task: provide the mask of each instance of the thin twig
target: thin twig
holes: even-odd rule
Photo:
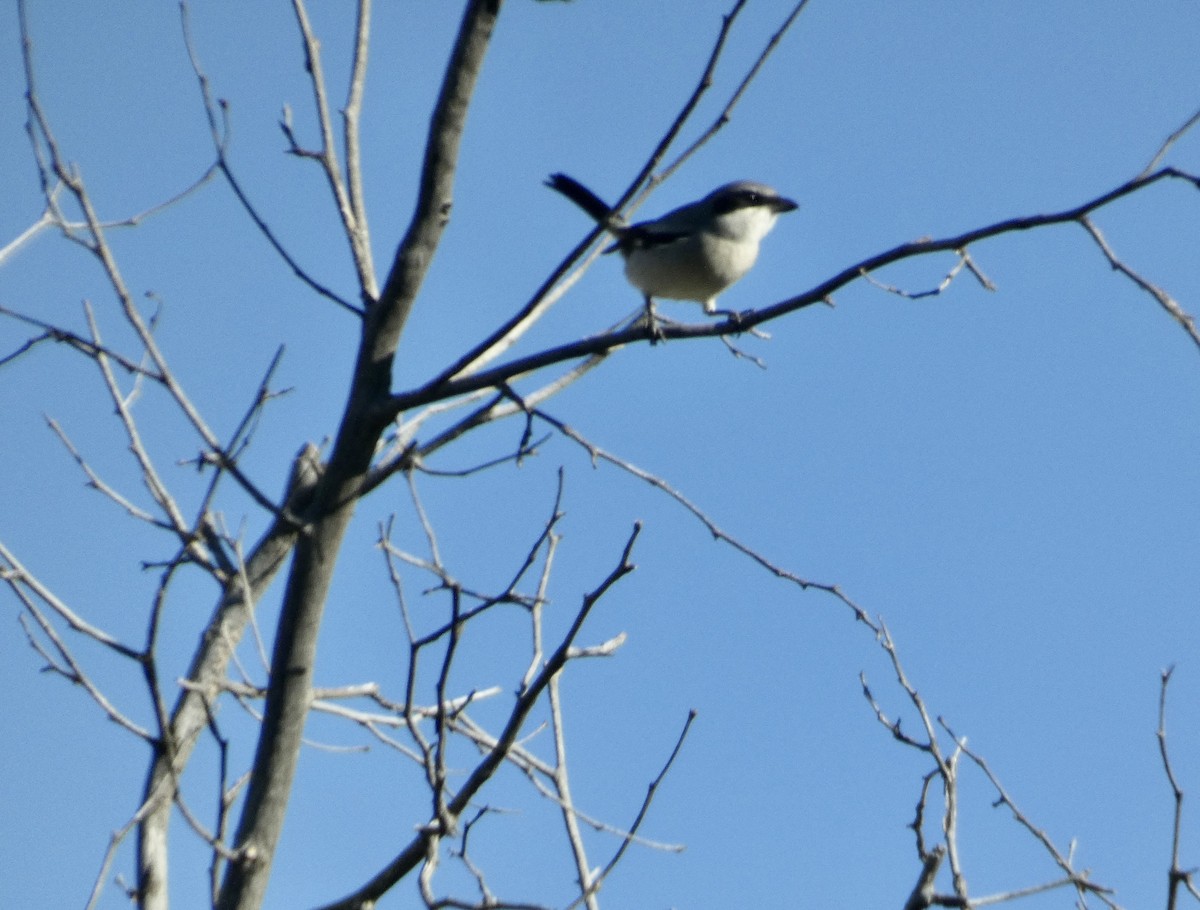
[[[129,451],[136,462],[145,486],[165,517],[165,522],[199,566],[211,566],[210,555],[204,545],[192,531],[175,499],[156,468],[142,439],[140,430],[127,400],[122,394],[108,360],[103,354],[98,354],[94,359],[117,416],[125,432]],[[101,342],[98,324],[91,306],[85,303],[85,313],[92,337],[98,346]],[[166,364],[157,358],[160,372]]]
[[[0,265],[48,227],[56,227],[70,238],[87,227],[84,223],[66,220],[57,204],[57,197],[62,188],[60,183],[50,189],[47,204],[41,215],[33,223],[14,239],[0,248]],[[102,222],[104,229],[132,228],[178,204],[201,188],[216,175],[218,168],[215,162],[206,167],[200,176],[180,190],[162,200],[132,215]]]
[[[632,842],[632,837],[641,827],[659,787],[662,783],[681,751],[689,731],[697,716],[697,712],[693,709],[689,712],[682,729],[670,754],[660,771],[648,786],[646,795],[629,829],[629,837],[624,839],[612,857],[591,883],[588,894],[594,894],[618,864]],[[568,910],[579,905],[580,900],[588,895],[584,895],[568,906]]]
[[[1165,311],[1175,319],[1189,336],[1195,345],[1200,349],[1200,332],[1193,317],[1185,311],[1169,294],[1134,271],[1117,257],[1100,231],[1086,215],[1082,215],[1078,220],[1093,239],[1104,255],[1112,268],[1129,278],[1133,283],[1153,297]]]
[[[338,159],[332,119],[321,61],[320,43],[313,31],[304,0],[292,0],[292,6],[304,43],[306,68],[312,88],[314,105],[321,134],[321,148],[316,154],[304,156],[314,158],[320,162],[342,222],[343,231],[350,245],[363,299],[373,300],[379,295],[372,260],[361,187],[361,164],[359,157],[357,126],[366,69],[370,10],[369,0],[359,0],[354,59],[344,123],[344,132],[348,152],[354,155],[347,165],[349,181],[344,179]],[[294,152],[301,152],[285,122],[285,130]],[[347,181],[354,187],[353,191],[347,188]]]
[[[121,642],[112,635],[89,623],[71,609],[22,564],[4,544],[0,541],[0,580],[5,581],[22,600],[27,600],[22,588],[26,588],[65,622],[74,631],[87,637],[124,657],[137,661],[142,659],[141,652]]]
[[[1139,176],[1146,176],[1159,167],[1174,144],[1200,122],[1200,109],[1196,110],[1182,125],[1168,136]]]
[[[1167,910],[1176,910],[1178,890],[1181,884],[1191,888],[1191,872],[1181,868],[1179,863],[1184,793],[1177,780],[1169,757],[1166,728],[1166,712],[1167,690],[1175,668],[1169,667],[1161,673],[1160,686],[1158,726],[1156,736],[1165,775],[1172,792],[1173,802],[1173,817],[1170,866],[1168,877],[1168,893]]]
[[[799,0],[777,30],[771,35],[758,56],[711,125],[690,145],[682,152],[656,176],[655,183],[662,182],[677,170],[701,148],[721,129],[729,122],[733,111],[758,75],[768,59],[790,29],[806,5],[808,0]],[[739,10],[735,9],[731,15],[735,14]]]
[[[1119,906],[1109,897],[1113,890],[1089,881],[1087,870],[1076,872],[1069,857],[1062,854],[1043,830],[1039,828],[1021,811],[985,760],[969,748],[963,739],[957,736],[944,719],[939,718],[939,723],[956,742],[963,753],[983,772],[997,793],[995,805],[1008,807],[1015,820],[1039,842],[1057,865],[1070,880],[1081,899],[1088,893],[1095,895],[1112,910],[1119,910]]]
[[[196,77],[210,130],[210,134],[217,157],[217,166],[237,199],[258,230],[296,277],[318,294],[359,317],[363,316],[363,310],[318,281],[291,255],[251,201],[233,171],[228,158],[228,152],[231,135],[228,114],[228,103],[223,99],[217,101],[213,97],[209,80],[200,63],[191,31],[189,6],[187,0],[181,0],[180,7],[182,33],[190,64]]]
[[[579,887],[582,900],[590,910],[598,910],[599,906],[593,886],[597,884],[592,872],[574,808],[574,801],[571,789],[566,748],[566,737],[560,697],[559,676],[552,677],[547,690],[554,744],[555,761],[552,779],[556,792]]]
[[[593,461],[604,461],[664,492],[699,521],[716,541],[725,543],[777,577],[790,582],[805,590],[812,588],[832,595],[852,611],[856,619],[876,631],[876,624],[865,611],[844,594],[838,585],[819,582],[804,578],[772,561],[750,546],[721,529],[710,516],[663,479],[594,444],[573,428],[541,409],[534,412],[559,432],[585,449]]]
[[[869,283],[878,288],[909,300],[916,300],[940,295],[947,290],[959,273],[965,268],[969,270],[986,290],[995,291],[995,286],[970,258],[965,249],[955,251],[958,257],[956,264],[944,277],[938,285],[932,288],[917,292],[906,291],[896,286],[883,283],[877,280],[868,272],[863,271],[863,278]]]
[[[372,255],[365,194],[363,189],[359,123],[365,86],[370,34],[371,0],[359,0],[355,33],[355,46],[346,104],[342,111],[344,124],[345,166],[350,208],[353,217],[354,233],[352,243],[361,281],[365,281],[363,289],[372,300],[378,292]]]
[[[470,772],[445,809],[451,817],[458,817],[506,758],[529,714],[552,679],[569,660],[569,653],[584,623],[596,605],[622,578],[634,570],[631,555],[642,526],[637,522],[626,542],[618,563],[594,589],[586,594],[569,627],[539,673],[518,696],[496,744]],[[346,897],[326,906],[323,910],[356,910],[376,900],[420,864],[423,893],[426,875],[432,875],[431,865],[440,829],[437,825],[426,824],[416,837],[390,862],[366,883]],[[416,661],[414,656],[409,669],[409,705],[414,682]],[[420,732],[413,726],[414,738],[423,742]]]
[[[43,341],[51,341],[64,344],[92,359],[100,355],[106,356],[128,373],[137,376],[144,376],[156,382],[162,383],[161,375],[107,347],[74,332],[1,305],[0,314],[26,324],[32,325],[44,330],[42,335],[29,340],[18,350],[0,359],[1,366],[15,359]]]
[[[48,618],[26,594],[23,589],[13,585],[14,592],[21,601],[26,614],[30,616],[53,647],[57,657],[49,653],[34,636],[21,616],[22,623],[30,646],[47,661],[47,669],[57,673],[69,681],[81,686],[110,720],[147,743],[154,743],[154,738],[149,730],[133,721],[128,715],[118,709],[99,687],[94,683]]]

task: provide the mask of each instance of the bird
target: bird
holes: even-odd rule
[[[602,199],[578,181],[563,173],[554,173],[545,184],[572,201],[617,239],[604,253],[620,252],[624,260],[626,280],[643,294],[652,343],[660,336],[653,304],[655,298],[700,302],[708,315],[724,315],[737,322],[737,312],[717,309],[717,297],[750,270],[757,260],[761,240],[772,230],[779,215],[798,209],[798,204],[765,184],[745,180],[724,184],[699,200],[673,210],[657,219],[625,225]]]

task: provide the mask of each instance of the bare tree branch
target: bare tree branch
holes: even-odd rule
[[[1173,815],[1170,868],[1168,874],[1168,887],[1167,910],[1175,910],[1180,884],[1194,891],[1192,882],[1193,870],[1182,869],[1179,863],[1183,808],[1184,792],[1178,782],[1171,764],[1168,749],[1166,727],[1166,710],[1167,690],[1175,667],[1170,667],[1161,673],[1160,682],[1159,713],[1156,736],[1165,775],[1172,792],[1173,802]]]
[[[1082,900],[1087,894],[1093,894],[1107,906],[1116,910],[1119,906],[1108,896],[1113,892],[1109,888],[1090,882],[1088,870],[1076,871],[1069,856],[1064,856],[1044,831],[1036,826],[1018,807],[985,760],[966,746],[965,740],[956,735],[943,718],[939,718],[939,723],[956,742],[959,748],[984,774],[995,790],[998,796],[995,806],[1006,805],[1016,821],[1038,841],[1069,880]]]
[[[1145,176],[1156,170],[1162,163],[1168,153],[1175,143],[1200,122],[1200,108],[1178,128],[1168,136],[1139,176]]]
[[[690,711],[672,751],[659,773],[648,786],[646,795],[630,827],[629,832],[604,868],[590,882],[583,898],[576,901],[570,907],[578,906],[579,902],[594,894],[620,861],[640,828],[659,787],[678,756],[693,722],[697,716],[696,711]]]
[[[320,162],[341,218],[345,236],[349,239],[363,299],[373,299],[378,296],[361,184],[361,168],[357,125],[365,78],[369,36],[370,2],[366,0],[359,1],[353,69],[345,115],[345,139],[347,151],[347,180],[343,179],[334,140],[334,131],[320,55],[320,44],[313,31],[303,0],[292,0],[293,10],[303,38],[307,69],[314,95],[314,104],[321,133],[320,151],[304,157],[311,157]],[[294,154],[302,153],[285,118],[283,126]]]
[[[1080,216],[1079,222],[1094,240],[1108,261],[1113,270],[1124,275],[1140,288],[1152,296],[1166,312],[1180,324],[1196,346],[1200,349],[1200,335],[1194,318],[1190,315],[1165,291],[1141,276],[1126,265],[1115,254],[1099,230],[1087,216]]]
[[[113,636],[88,622],[81,617],[30,572],[4,544],[0,542],[0,577],[25,605],[32,603],[30,595],[43,603],[66,623],[73,630],[110,649],[117,654],[135,661],[141,660],[141,652],[121,642]]]
[[[904,906],[904,910],[925,910],[932,905],[934,897],[934,886],[937,874],[945,855],[945,847],[939,845],[926,856],[922,871],[914,888]]]
[[[906,291],[895,286],[877,281],[869,272],[863,272],[863,278],[872,285],[887,292],[912,300],[916,300],[940,295],[948,289],[953,281],[964,268],[968,268],[986,290],[995,291],[995,286],[977,267],[965,249],[955,251],[958,257],[958,261],[936,287],[917,292]]]
[[[135,649],[82,619],[0,546],[0,575],[21,602],[21,625],[50,670],[81,686],[111,719],[152,746],[142,805],[109,843],[88,907],[96,904],[120,842],[138,829],[138,883],[129,895],[145,910],[167,910],[167,833],[174,810],[210,849],[209,896],[219,910],[257,910],[263,900],[309,711],[341,717],[420,764],[430,796],[429,815],[413,839],[374,877],[331,908],[367,908],[414,870],[425,906],[543,910],[540,905],[506,901],[492,890],[467,836],[500,810],[474,801],[504,762],[521,771],[561,814],[579,885],[573,906],[599,907],[598,890],[638,835],[657,790],[677,758],[696,715],[692,712],[627,831],[600,822],[575,807],[558,677],[571,660],[612,655],[624,641],[624,632],[596,644],[576,641],[596,603],[628,572],[640,525],[635,525],[614,568],[583,600],[547,658],[542,622],[561,513],[562,475],[552,511],[503,590],[467,586],[448,567],[415,485],[417,472],[463,475],[537,453],[536,421],[675,501],[712,535],[776,577],[833,596],[875,635],[925,733],[911,734],[890,719],[862,676],[863,696],[896,741],[931,757],[912,821],[921,869],[905,908],[984,906],[1064,886],[1117,906],[1016,807],[984,761],[931,712],[903,669],[890,631],[832,584],[817,583],[785,568],[730,534],[667,481],[594,444],[540,406],[626,345],[651,338],[650,329],[627,320],[599,334],[499,362],[576,279],[599,229],[577,246],[516,315],[426,383],[393,395],[394,366],[401,336],[450,216],[458,154],[469,106],[502,0],[467,0],[427,136],[416,207],[380,290],[372,258],[362,171],[361,122],[373,4],[358,0],[339,150],[318,38],[303,0],[293,0],[321,142],[314,151],[299,143],[286,110],[283,125],[292,153],[321,166],[354,262],[362,307],[321,285],[289,254],[231,171],[229,106],[214,97],[196,52],[186,0],[180,4],[184,41],[199,87],[217,159],[179,196],[120,222],[100,218],[79,169],[59,145],[37,91],[25,2],[18,2],[31,143],[45,204],[41,217],[0,250],[0,264],[44,229],[54,226],[98,261],[140,349],[125,355],[105,344],[90,306],[84,335],[0,307],[0,312],[34,327],[0,367],[53,340],[94,360],[154,506],[142,507],[104,481],[55,421],[49,423],[91,485],[133,517],[173,536],[170,557],[144,565],[162,568],[149,608],[145,648]],[[327,465],[313,445],[296,457],[287,491],[279,501],[267,496],[238,465],[269,399],[280,348],[227,443],[211,431],[157,345],[155,313],[133,299],[105,234],[170,206],[220,171],[257,229],[304,284],[363,320],[349,400]],[[403,703],[386,698],[374,682],[319,689],[313,686],[316,641],[334,565],[358,501],[399,472],[406,475],[429,553],[417,556],[392,544],[390,522],[379,540],[407,634],[410,656]],[[1200,111],[1169,136],[1140,175],[1072,209],[998,222],[951,237],[915,241],[868,257],[799,295],[716,322],[664,326],[666,338],[719,337],[734,355],[757,362],[731,339],[833,295],[858,280],[911,299],[943,293],[964,269],[992,289],[968,248],[980,240],[1077,221],[1112,266],[1158,302],[1200,347],[1195,320],[1165,291],[1121,262],[1091,219],[1096,211],[1163,181],[1200,187],[1200,176],[1162,164],[1174,143],[1200,121]],[[1020,824],[1042,844],[1064,875],[1052,882],[971,898],[959,850],[960,762],[964,754],[981,769]],[[452,685],[460,640],[471,621],[503,604],[531,625],[531,652],[499,734],[492,734],[472,718],[474,703],[504,691],[498,685],[467,691]],[[797,1],[734,89],[714,123],[657,175],[708,90],[745,0],[733,0],[693,92],[619,202],[621,210],[659,185],[720,129],[808,2]],[[144,443],[133,405],[157,384],[202,441],[195,465],[215,468],[190,522]],[[171,710],[158,664],[159,638],[176,577],[192,563],[205,570],[221,590]],[[144,727],[119,710],[75,660],[66,628],[139,665],[155,716]],[[294,552],[265,687],[261,670],[243,668],[234,652],[249,623],[266,666],[266,648],[254,622],[255,603]],[[215,722],[225,693],[262,723],[252,773],[230,784],[227,741]],[[475,429],[507,417],[519,417],[514,446],[464,468],[431,467],[428,461]],[[271,516],[272,525],[243,561],[240,533],[230,532],[216,508],[218,489],[227,474]],[[181,772],[206,729],[220,753],[215,819],[202,821],[190,784],[185,798]],[[931,290],[907,292],[874,277],[889,265],[947,251],[959,257],[950,272]],[[1182,885],[1199,898],[1190,872],[1178,866],[1183,793],[1168,758],[1165,723],[1168,670],[1162,680],[1158,734],[1163,766],[1175,799],[1169,910]],[[429,591],[449,596],[449,620],[412,622],[400,577],[410,565],[433,577]],[[475,902],[435,894],[436,873],[447,856],[462,863],[480,891]],[[604,868],[591,868],[582,825],[612,834],[620,841]],[[458,742],[479,752],[457,791],[449,754]],[[954,892],[939,895],[934,888],[943,861],[950,867]],[[530,393],[516,385],[548,367],[556,369]],[[524,728],[538,704],[548,704],[549,722]],[[553,739],[554,761],[537,756],[548,728]],[[244,782],[247,789],[236,826],[232,817]]]
[[[54,192],[48,188],[48,174],[52,173],[83,211],[87,234],[79,240],[101,264],[127,324],[134,332],[154,370],[154,374],[181,413],[207,446],[249,494],[265,505],[269,502],[239,469],[225,458],[218,441],[170,369],[154,338],[153,327],[140,313],[126,284],[105,235],[104,223],[95,210],[79,170],[68,163],[57,142],[39,96],[32,56],[32,43],[22,0],[19,10],[27,106],[30,116],[30,136],[41,165],[43,189],[49,203]],[[121,395],[104,356],[97,326],[89,306],[85,306],[96,362],[128,434],[148,487],[193,556],[204,562],[201,550],[188,541],[185,526],[166,489],[159,480],[140,443],[125,396]],[[143,375],[147,370],[141,369],[134,375]]]
[[[0,305],[0,314],[44,330],[42,335],[29,340],[18,350],[0,359],[0,366],[12,361],[44,341],[63,343],[92,359],[103,354],[127,372],[134,375],[147,376],[157,382],[161,382],[161,377],[158,373],[146,370],[144,366],[122,355],[118,352],[61,327]]]
[[[482,365],[509,348],[521,334],[579,278],[579,272],[567,277],[574,265],[604,230],[597,226],[566,256],[534,294],[528,303],[490,335],[459,358],[427,384],[427,388],[439,388],[455,378],[477,372]],[[712,51],[695,88],[636,177],[614,207],[615,214],[621,211],[657,166],[694,112],[702,97],[711,86],[712,78],[732,27],[747,0],[735,0],[732,10],[724,16]],[[588,262],[595,259],[595,252]]]
[[[196,76],[210,130],[210,134],[217,157],[217,166],[241,205],[259,231],[296,277],[318,294],[357,316],[362,316],[362,309],[345,299],[311,276],[287,250],[251,201],[235,175],[228,158],[228,151],[231,135],[228,114],[228,104],[224,99],[214,100],[208,78],[200,64],[190,26],[190,9],[186,0],[180,0],[181,22],[184,41],[193,71]]]
[[[288,802],[310,700],[314,658],[323,610],[338,552],[363,487],[377,441],[389,422],[379,406],[391,384],[392,366],[401,333],[448,219],[457,156],[468,107],[500,8],[500,0],[471,0],[465,10],[430,126],[416,213],[399,249],[380,298],[367,311],[348,402],[328,464],[314,496],[313,521],[307,534],[298,541],[277,627],[269,687],[255,760],[235,838],[239,860],[228,864],[216,910],[256,910],[261,905]]]
[[[582,901],[589,910],[598,910],[599,905],[594,892],[599,883],[593,875],[574,809],[574,802],[571,790],[566,747],[566,740],[560,695],[559,676],[550,679],[547,689],[554,743],[555,759],[552,778],[560,806],[563,822],[571,850]]]
[[[594,461],[604,461],[664,492],[697,519],[716,540],[727,544],[753,561],[776,577],[790,582],[805,590],[812,588],[831,594],[851,610],[858,621],[878,632],[877,626],[870,616],[843,592],[838,585],[819,582],[804,578],[770,560],[755,549],[724,531],[701,509],[661,478],[593,444],[571,427],[539,408],[536,415],[552,426],[560,433],[583,447]]]
[[[622,578],[635,568],[630,561],[632,549],[641,530],[640,522],[634,528],[623,549],[619,563],[599,585],[585,596],[570,626],[540,671],[527,687],[520,692],[496,744],[473,769],[455,795],[445,806],[446,815],[452,819],[460,816],[478,791],[492,776],[511,750],[526,719],[553,677],[565,666],[575,639],[595,605]],[[420,830],[416,837],[389,863],[369,881],[347,897],[325,906],[322,910],[365,910],[422,862],[426,862],[426,870],[431,869],[428,860],[433,842],[448,833],[435,817]]]
[[[295,524],[277,519],[254,547],[240,572],[230,578],[206,627],[186,677],[194,688],[183,688],[172,711],[170,730],[171,751],[157,750],[150,763],[144,791],[144,804],[150,808],[138,832],[138,895],[143,910],[167,910],[168,832],[172,802],[177,778],[202,732],[210,723],[213,704],[235,650],[251,618],[258,599],[282,567],[300,533]],[[301,515],[309,504],[322,471],[317,448],[309,444],[297,455],[283,500],[286,509]]]
[[[91,679],[46,615],[28,595],[23,587],[9,583],[24,607],[26,615],[31,616],[55,653],[50,653],[37,639],[22,615],[21,620],[28,641],[32,648],[47,661],[45,669],[57,673],[70,682],[80,686],[111,721],[146,742],[151,742],[153,738],[149,730],[138,724],[118,708]]]
[[[467,7],[434,112],[425,152],[416,211],[396,254],[373,317],[377,320],[379,338],[391,340],[387,347],[391,353],[413,306],[443,229],[449,218],[452,201],[452,184],[468,106],[501,5],[501,0],[471,0]]]
[[[49,189],[47,204],[39,218],[14,239],[0,248],[0,266],[46,228],[57,227],[67,238],[73,238],[86,228],[86,223],[65,220],[57,202],[62,187],[60,183]],[[128,227],[132,228],[178,204],[208,183],[217,172],[218,168],[215,162],[207,167],[194,181],[165,199],[127,217],[103,222],[102,227],[108,229]]]
[[[799,0],[778,28],[770,37],[757,58],[749,68],[721,111],[709,127],[690,145],[686,148],[649,183],[648,190],[667,179],[708,142],[729,122],[733,111],[761,71],[766,62],[795,22],[807,4],[808,0]],[[726,18],[726,27],[732,23],[732,19],[741,9],[740,2]],[[711,69],[705,78],[711,78]]]
[[[346,104],[342,111],[344,124],[343,137],[346,155],[346,179],[348,190],[350,211],[353,218],[356,261],[361,260],[360,274],[370,276],[370,283],[363,285],[368,295],[373,298],[377,295],[374,266],[372,261],[365,195],[363,188],[360,135],[360,117],[365,86],[370,34],[372,0],[358,0],[354,52]]]
[[[942,252],[962,250],[980,241],[1012,233],[1074,222],[1114,202],[1164,180],[1180,180],[1200,190],[1200,177],[1168,166],[1146,176],[1136,178],[1074,207],[1054,213],[1011,218],[949,237],[909,242],[869,257],[846,268],[807,291],[774,304],[744,312],[729,320],[699,324],[660,326],[664,339],[713,337],[742,333],[817,303],[824,303],[836,292],[869,273],[898,262]],[[496,387],[555,364],[608,353],[636,341],[650,341],[649,326],[636,325],[620,330],[578,340],[518,358],[488,370],[448,379],[438,378],[422,386],[392,395],[381,418],[389,420],[410,409],[483,389]]]

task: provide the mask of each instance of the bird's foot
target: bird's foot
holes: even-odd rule
[[[751,311],[739,311],[724,309],[714,309],[706,312],[708,315],[716,317],[724,317],[731,328],[736,331],[740,331],[743,320]]]
[[[648,331],[649,344],[654,345],[666,340],[662,327],[664,322],[656,313],[653,302],[647,297],[643,318],[638,321],[645,325]]]

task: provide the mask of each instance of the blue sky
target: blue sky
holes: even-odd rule
[[[1128,906],[1156,906],[1165,892],[1172,804],[1154,741],[1160,669],[1174,663],[1170,746],[1182,785],[1200,788],[1198,624],[1200,517],[1200,358],[1195,344],[1150,298],[1112,270],[1078,225],[981,242],[970,251],[996,292],[962,274],[943,296],[911,301],[859,283],[741,343],[768,366],[762,371],[713,340],[628,348],[547,406],[597,444],[666,479],[729,532],[798,575],[840,587],[892,630],[908,673],[931,707],[985,756],[1025,813]],[[644,521],[634,573],[607,597],[585,630],[585,644],[629,633],[616,657],[580,664],[564,683],[577,800],[616,825],[628,822],[692,708],[699,717],[642,833],[688,847],[680,856],[634,849],[602,894],[605,907],[898,906],[918,873],[908,825],[926,763],[892,741],[860,694],[862,670],[888,713],[919,729],[871,635],[832,597],[779,582],[712,537],[674,502],[556,437],[536,458],[465,480],[421,479],[420,492],[454,571],[483,589],[510,575],[551,508],[559,466],[565,473],[563,536],[551,591],[556,624],[614,565],[634,520]],[[738,177],[764,180],[802,203],[765,242],[758,267],[721,300],[736,309],[772,304],[894,244],[1074,205],[1133,177],[1200,103],[1196,4],[811,2],[725,128],[641,209],[652,216]],[[550,171],[567,171],[609,198],[624,188],[695,83],[728,2],[508,2],[468,122],[452,220],[401,348],[396,389],[419,383],[515,311],[588,227],[581,213],[540,184]],[[176,370],[219,432],[231,431],[279,343],[287,347],[276,385],[294,390],[270,408],[244,464],[266,490],[280,490],[293,452],[335,430],[358,334],[353,319],[296,283],[218,182],[113,242],[130,287],[164,301],[159,339]],[[141,503],[146,498],[92,366],[65,350],[45,348],[0,370],[0,540],[88,619],[137,644],[155,579],[139,568],[172,548],[91,491],[42,418],[52,415],[106,478]],[[129,216],[188,184],[212,157],[174,6],[139,1],[103,10],[50,1],[30,12],[43,104],[105,218]],[[82,907],[110,833],[134,811],[147,756],[62,679],[40,674],[7,591],[0,675],[5,687],[0,905]],[[231,102],[234,168],[275,229],[319,279],[353,296],[353,270],[317,169],[284,155],[278,113],[288,103],[302,135],[315,135],[298,36],[285,6],[225,4],[192,10],[197,47],[217,95]],[[266,906],[302,908],[338,897],[390,859],[427,809],[414,767],[375,748],[365,755],[307,751]],[[411,211],[427,113],[455,27],[457,3],[378,4],[364,118],[365,174],[377,263],[387,263]],[[402,483],[361,506],[330,601],[317,676],[326,686],[372,680],[398,696],[404,680],[405,637],[376,543],[378,523],[395,513],[397,543],[419,553],[424,543]],[[1196,193],[1176,183],[1121,201],[1094,219],[1118,253],[1194,313],[1200,308]],[[477,849],[503,897],[566,904],[572,878],[557,820],[513,773],[487,798],[518,812],[487,819]],[[0,267],[0,304],[77,327],[89,299],[111,343],[129,344],[103,276],[81,252],[46,232]],[[973,895],[1037,884],[1056,872],[976,773],[963,770],[960,846]],[[0,246],[17,237],[42,211],[24,126],[16,14],[0,14]],[[603,329],[638,305],[614,261],[600,260],[525,342],[525,351]],[[791,4],[750,2],[687,141],[712,119]],[[528,656],[519,617],[507,615],[472,640],[457,686],[516,685]],[[198,443],[151,392],[137,404],[150,447],[185,503],[194,503],[205,481],[175,462],[196,456]],[[167,614],[163,648],[180,674],[215,594],[201,579],[183,582]],[[351,22],[344,8],[312,9],[335,98],[344,82]],[[137,671],[80,644],[97,678],[135,718],[150,719]],[[204,905],[205,856],[180,824],[172,896],[180,909]],[[439,456],[435,468],[457,469],[511,450],[521,431],[496,426]],[[928,257],[878,276],[913,291],[937,285],[954,257]],[[254,726],[231,704],[221,715],[239,768],[251,757]],[[266,518],[230,489],[224,520],[253,542]],[[209,814],[216,779],[210,748],[190,771],[191,800]],[[406,580],[415,611],[434,619],[446,609],[416,573]],[[1174,145],[1167,162],[1200,171],[1200,133]],[[316,718],[313,739],[362,745],[358,731]],[[1183,865],[1198,858],[1196,816],[1185,816]],[[0,321],[0,354],[27,337],[19,325]],[[416,906],[415,888],[404,884],[381,907]],[[616,842],[599,834],[588,839],[600,864]],[[277,610],[278,583],[261,608],[264,631]],[[688,304],[666,304],[668,316],[702,319]],[[124,849],[113,870],[131,878],[132,852]],[[1022,906],[1066,906],[1059,891]],[[111,883],[100,907],[127,905]]]

